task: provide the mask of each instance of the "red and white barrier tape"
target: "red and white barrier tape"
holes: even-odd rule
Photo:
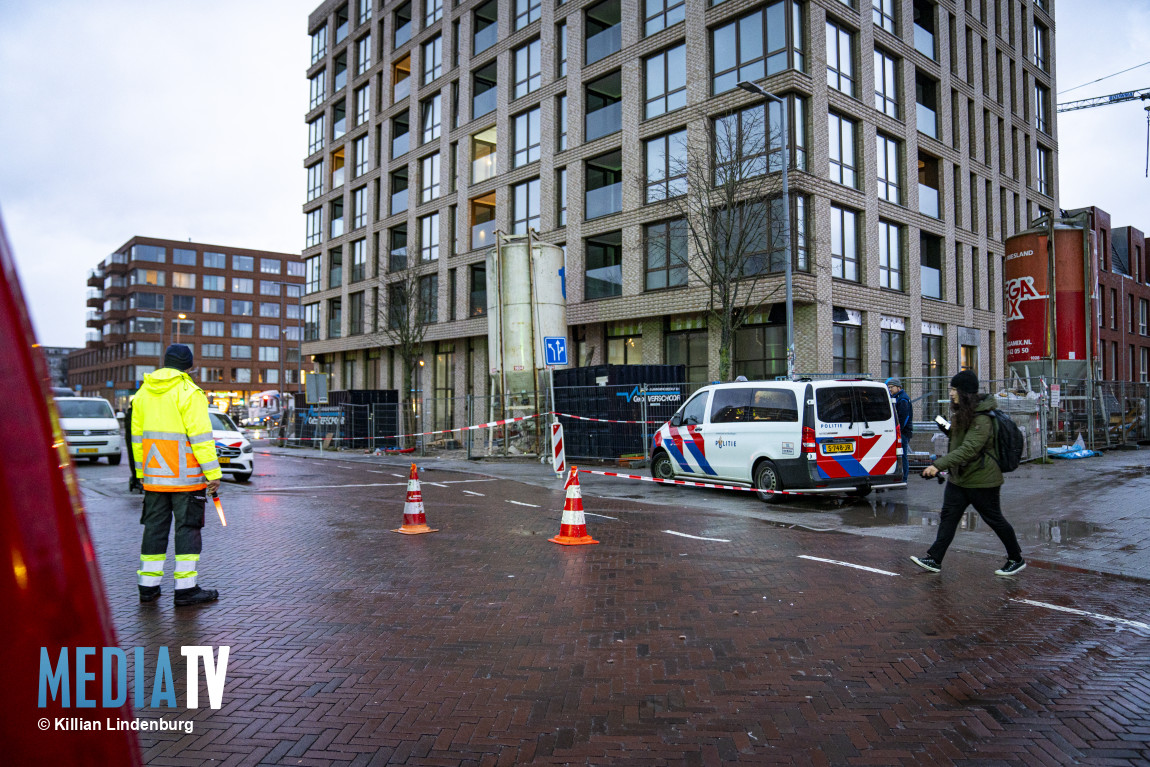
[[[642,481],[678,485],[761,493],[785,495],[802,495],[806,494],[799,491],[792,491],[780,490],[776,491],[760,490],[756,488],[689,481],[685,480],[669,480],[645,476],[599,471],[584,469],[580,469],[580,473],[586,473],[619,478],[633,479]]]
[[[637,420],[624,420],[606,419],[587,417],[564,413],[554,412],[551,415],[585,421],[612,423],[637,424],[664,424],[669,419],[643,421]]]

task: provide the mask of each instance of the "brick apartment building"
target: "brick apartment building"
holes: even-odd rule
[[[1057,204],[1054,2],[866,0],[461,0],[327,0],[308,17],[312,49],[308,120],[304,319],[304,351],[335,376],[331,388],[394,387],[400,379],[394,341],[377,319],[390,282],[415,262],[427,286],[425,396],[450,397],[487,390],[484,255],[493,233],[537,231],[541,239],[565,246],[569,339],[578,363],[683,363],[692,381],[713,379],[718,373],[718,329],[706,326],[704,285],[660,261],[660,255],[686,243],[675,243],[666,159],[675,141],[704,142],[711,122],[763,109],[764,99],[735,86],[747,79],[788,100],[789,114],[797,369],[802,372],[941,377],[969,365],[985,378],[1003,375],[1002,241]],[[762,306],[735,340],[734,370],[759,377],[784,372],[782,306]]]
[[[303,280],[303,263],[298,255],[135,236],[89,272],[87,302],[89,307],[87,345],[68,356],[68,383],[73,389],[79,384],[81,394],[105,397],[121,410],[144,376],[161,365],[165,346],[176,341],[191,346],[196,358],[196,379],[213,404],[224,409],[244,402],[252,393],[269,390],[294,390],[300,381],[300,340],[302,336],[299,301]]]

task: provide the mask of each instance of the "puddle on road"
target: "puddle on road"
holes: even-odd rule
[[[905,502],[876,500],[871,502],[838,509],[843,525],[863,528],[897,526],[937,527],[940,515],[938,511],[924,511],[911,508]],[[1073,543],[1107,530],[1104,526],[1079,520],[1061,519],[1025,524],[1011,520],[1020,541],[1066,544]],[[959,530],[990,530],[978,514],[972,509],[966,512],[959,524]]]

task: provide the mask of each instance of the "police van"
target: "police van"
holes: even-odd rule
[[[816,493],[846,493],[863,497],[874,488],[902,487],[902,444],[888,389],[879,382],[859,380],[776,381],[744,381],[706,386],[697,391],[655,435],[651,456],[651,473],[657,479],[699,479],[751,486],[764,491],[793,490]],[[767,502],[781,501],[786,495],[764,492],[758,495]]]

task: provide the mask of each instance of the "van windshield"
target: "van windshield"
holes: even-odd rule
[[[115,417],[110,405],[107,401],[101,400],[79,399],[58,399],[56,403],[60,418],[104,418],[111,419]]]

